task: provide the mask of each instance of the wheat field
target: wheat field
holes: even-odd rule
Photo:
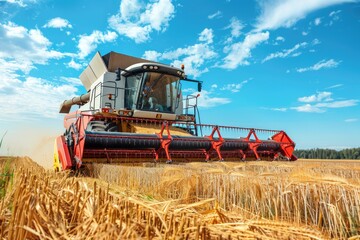
[[[28,158],[0,158],[1,185],[3,192],[0,198],[0,239],[349,239],[359,239],[360,229],[360,165],[355,161],[338,161],[300,160],[296,162],[227,162],[177,164],[169,165],[164,164],[137,166],[92,165],[93,176],[74,176],[68,172],[55,173],[43,169]]]

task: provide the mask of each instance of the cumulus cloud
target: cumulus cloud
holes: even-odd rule
[[[70,84],[74,86],[82,86],[82,83],[80,79],[79,78],[69,77],[60,77],[60,80],[66,83],[66,84]]]
[[[197,92],[193,89],[186,89],[189,94],[195,96],[199,94],[199,96],[197,100],[198,106],[198,107],[207,108],[217,107],[218,106],[230,103],[231,101],[229,98],[217,97],[213,90],[216,88],[211,88],[210,91],[206,90],[202,90],[201,92]],[[195,99],[190,99],[189,102],[189,104],[195,104]]]
[[[300,73],[308,71],[317,71],[324,68],[335,68],[339,65],[341,61],[338,62],[333,59],[327,60],[324,59],[320,61],[312,66],[308,67],[302,68],[297,69],[297,72],[301,72]]]
[[[175,50],[170,51],[166,51],[162,53],[152,50],[145,51],[143,58],[155,61],[166,60],[170,61],[172,65],[176,66],[180,66],[182,63],[185,64],[185,70],[187,74],[192,76],[197,77],[204,73],[208,71],[208,68],[203,68],[203,65],[207,62],[213,60],[217,55],[212,46],[213,40],[213,30],[206,28],[199,34],[198,43],[187,47],[182,48],[178,48]]]
[[[161,58],[162,54],[156,51],[152,50],[148,50],[143,54],[143,58],[144,58],[148,60],[154,61],[158,61],[159,58]]]
[[[65,56],[73,56],[73,54],[67,53],[62,53],[52,49],[52,44],[43,34],[39,29],[28,29],[11,22],[0,24],[0,37],[1,41],[0,48],[0,74],[1,78],[0,85],[0,100],[2,115],[1,113],[0,120],[5,121],[10,121],[18,119],[37,118],[42,117],[53,118],[58,116],[58,107],[61,102],[71,96],[76,95],[77,89],[73,84],[67,83],[59,85],[52,83],[47,80],[30,76],[31,70],[37,68],[38,65],[45,65],[49,64],[50,60],[59,59]]]
[[[5,0],[6,3],[12,4],[16,5],[20,7],[27,7],[29,3],[30,4],[36,3],[39,1],[37,0]]]
[[[240,83],[235,83],[227,84],[220,88],[220,90],[227,90],[232,92],[235,93],[235,92],[239,92],[242,87],[247,83],[248,83],[248,80],[245,80]]]
[[[339,15],[341,12],[341,10],[336,10],[338,11],[334,11],[330,12],[329,16],[331,19],[329,23],[329,26],[333,25],[334,23],[335,22],[339,20],[340,19]]]
[[[133,40],[137,43],[145,42],[150,38],[150,34],[154,31],[165,31],[170,21],[174,16],[175,9],[173,4],[171,0],[156,0],[152,2],[145,5],[137,0],[122,0],[120,4],[120,9],[118,14],[112,16],[108,19],[109,25],[112,29],[116,30],[120,35],[123,35]]]
[[[222,12],[218,10],[218,11],[212,14],[208,15],[208,19],[217,19],[222,17]]]
[[[81,70],[79,69],[83,68],[82,64],[75,62],[72,58],[71,61],[66,65],[70,68],[72,68],[76,70]]]
[[[295,53],[293,53],[299,49],[304,47],[308,45],[306,42],[304,42],[296,44],[293,48],[289,49],[285,49],[279,52],[272,53],[263,59],[263,63],[272,59],[277,58],[285,58],[289,56],[289,55],[295,57],[300,55],[301,53],[299,52]],[[290,55],[291,54],[293,55]]]
[[[241,30],[245,27],[243,23],[238,19],[235,17],[234,17],[230,19],[230,24],[224,29],[230,29],[231,31],[231,39],[238,37],[241,35]]]
[[[316,113],[321,113],[325,112],[325,109],[322,109],[316,106],[310,104],[306,104],[301,106],[295,107],[290,108],[299,112]]]
[[[35,68],[35,64],[47,64],[50,59],[58,59],[71,54],[59,52],[51,49],[52,44],[42,33],[39,29],[28,29],[11,22],[3,24],[0,23],[0,37],[1,41],[0,48],[0,59],[6,63],[5,66],[1,64],[0,68],[4,70],[6,67],[7,70],[15,71],[19,70],[27,74],[28,73]]]
[[[78,54],[79,58],[83,59],[87,56],[97,48],[98,44],[108,42],[112,42],[117,38],[117,34],[116,33],[111,31],[107,31],[106,33],[101,32],[97,30],[95,30],[89,35],[80,35],[80,38],[78,44],[79,53]]]
[[[201,90],[203,91],[200,94],[199,92],[200,96],[198,99],[198,105],[199,107],[208,108],[214,107],[230,103],[232,101],[228,98],[216,97],[212,91]]]
[[[359,101],[357,100],[352,99],[350,100],[337,101],[329,102],[325,102],[316,104],[317,107],[326,108],[342,108],[347,107],[356,106]]]
[[[214,33],[213,35],[213,30],[211,29],[205,28],[199,35],[199,41],[209,43],[207,44],[211,44],[213,41]]]
[[[259,44],[269,39],[269,32],[261,32],[259,33],[251,33],[247,35],[246,36],[243,42],[237,42],[225,47],[224,52],[228,55],[223,59],[223,63],[220,66],[220,67],[231,70],[236,68],[241,65],[248,65],[250,64],[248,60],[251,56],[251,50],[257,46]]]
[[[302,105],[295,107],[290,108],[299,112],[318,113],[322,113],[327,111],[327,109],[334,108],[342,108],[355,106],[358,104],[359,100],[354,99],[344,100],[334,100],[332,97],[332,93],[330,92],[319,92],[319,93],[308,96],[298,98],[299,103],[307,103]]]
[[[58,28],[62,30],[64,28],[72,28],[72,26],[69,21],[63,18],[57,17],[52,19],[51,19],[42,27],[47,28]]]
[[[279,41],[284,42],[285,40],[285,38],[281,36],[278,36],[276,39],[276,41]]]
[[[43,79],[31,77],[28,77],[23,81],[16,80],[16,84],[9,85],[6,94],[0,94],[0,103],[2,107],[2,113],[0,119],[5,121],[18,118],[24,119],[25,118],[32,119],[42,117],[51,118],[55,118],[59,116],[58,112],[60,103],[71,96],[75,96],[78,89],[71,84],[56,85]]]
[[[315,38],[311,43],[313,46],[316,45],[320,44],[321,42],[319,39]]]
[[[311,95],[312,96],[307,96],[298,98],[299,103],[300,102],[304,102],[308,103],[315,102],[328,101],[332,101],[333,99],[331,97],[332,93],[330,92],[319,92],[319,93]]]
[[[321,18],[316,18],[314,21],[314,25],[317,26],[321,24]]]
[[[308,14],[317,10],[339,4],[346,3],[356,2],[356,0],[326,0],[328,1],[320,0],[304,0],[300,1],[296,0],[259,0],[261,11],[261,15],[257,18],[256,29],[258,31],[269,30],[273,30],[282,27],[289,27],[293,26],[296,22],[304,18]]]

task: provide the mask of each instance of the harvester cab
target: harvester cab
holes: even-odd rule
[[[111,52],[103,56],[97,52],[80,76],[80,80],[86,89],[87,93],[63,102],[60,107],[60,113],[66,113],[64,120],[65,133],[61,136],[57,137],[55,142],[54,165],[55,170],[68,169],[77,169],[85,164],[98,163],[130,163],[148,161],[157,161],[165,160],[168,164],[175,158],[179,161],[196,161],[203,160],[208,161],[213,158],[223,160],[223,155],[228,159],[244,159],[249,156],[258,159],[265,156],[273,159],[282,156],[290,160],[297,160],[292,153],[295,145],[285,132],[281,131],[243,128],[201,124],[196,121],[198,116],[197,101],[197,96],[187,96],[184,100],[181,89],[181,81],[189,81],[197,84],[200,92],[202,87],[202,81],[187,79],[183,66],[178,68],[122,54]],[[230,129],[249,132],[246,138],[223,138],[220,132],[224,129]],[[271,140],[261,140],[257,138],[256,131],[267,131],[274,134]],[[199,136],[199,130],[206,126],[211,129],[209,136]],[[71,107],[75,105],[81,106],[75,111],[70,113]]]

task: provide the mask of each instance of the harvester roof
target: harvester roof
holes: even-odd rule
[[[86,68],[80,75],[80,79],[87,91],[90,89],[91,84],[95,82],[100,76],[106,72],[115,72],[118,68],[125,69],[130,66],[137,63],[153,62],[148,60],[134,57],[112,51],[102,57],[98,51],[90,62]]]

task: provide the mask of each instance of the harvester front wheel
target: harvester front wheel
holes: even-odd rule
[[[116,123],[112,122],[98,121],[93,121],[91,122],[90,122],[87,128],[87,130],[92,131],[101,131],[114,132],[118,132],[119,130],[119,129]]]

